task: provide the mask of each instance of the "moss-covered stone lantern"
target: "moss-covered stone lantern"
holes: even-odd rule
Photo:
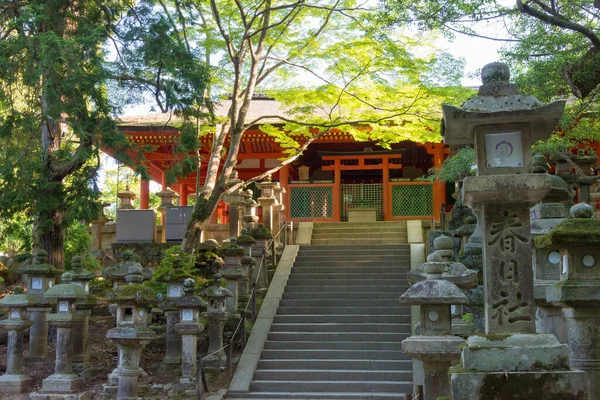
[[[264,255],[264,260],[260,269],[254,271],[252,279],[257,281],[261,287],[267,287],[268,285],[267,263],[268,247],[268,243],[272,236],[271,232],[262,224],[258,224],[258,226],[250,231],[250,235],[255,239],[255,243],[252,252],[258,266],[259,265]]]
[[[52,265],[47,263],[48,258],[48,254],[45,250],[41,249],[35,254],[33,262],[19,269],[19,274],[25,276],[28,290],[28,295],[34,296],[37,302],[35,305],[28,307],[30,314],[30,318],[33,323],[30,329],[29,336],[29,350],[25,361],[32,362],[40,362],[44,361],[47,355],[47,347],[48,329],[47,314],[52,310],[52,306],[56,302],[52,299],[46,299],[43,294],[54,285],[56,278],[61,273]]]
[[[229,208],[229,236],[238,236],[241,228],[240,219],[240,207],[243,199],[241,195],[241,189],[237,189],[233,191],[229,190],[236,185],[242,183],[242,179],[239,179],[237,170],[233,170],[231,175],[226,184],[226,192],[223,197],[223,200]]]
[[[70,272],[73,284],[80,286],[84,290],[86,297],[77,301],[76,306],[76,313],[81,316],[81,320],[76,320],[72,328],[73,344],[73,366],[74,370],[80,372],[86,369],[89,365],[90,358],[89,347],[89,321],[92,310],[97,303],[97,298],[90,294],[90,283],[95,277],[94,273],[83,268],[81,257],[75,255],[70,262],[72,268]]]
[[[127,284],[116,288],[112,299],[117,305],[117,327],[112,329],[107,333],[107,337],[117,343],[119,354],[118,369],[109,375],[109,382],[104,388],[104,396],[114,396],[116,390],[117,399],[138,399],[139,381],[140,375],[146,375],[139,367],[142,350],[149,342],[156,339],[156,335],[148,326],[148,318],[150,310],[156,303],[156,296],[152,289],[141,284],[145,279],[142,266],[138,263],[130,263],[125,280]]]
[[[201,310],[206,308],[207,303],[195,295],[195,281],[189,278],[184,281],[184,296],[180,297],[174,301],[176,306],[179,310],[180,322],[175,325],[175,329],[182,336],[182,376],[175,388],[179,391],[195,390],[196,380],[197,348],[197,336],[205,329],[199,319]]]
[[[140,265],[136,260],[135,262],[136,257],[134,252],[130,250],[124,250],[121,255],[120,260],[103,269],[102,274],[103,278],[113,282],[113,290],[127,283],[126,278],[130,267],[134,265]],[[149,268],[142,267],[142,272],[143,280],[148,280],[152,278],[152,270]]]
[[[568,349],[551,334],[536,333],[536,310],[533,279],[530,208],[541,201],[552,189],[551,179],[547,174],[532,174],[531,143],[549,138],[564,112],[566,102],[561,100],[546,105],[533,96],[520,93],[518,87],[510,82],[510,69],[505,63],[491,63],[482,68],[482,84],[477,95],[469,99],[460,107],[444,104],[442,133],[446,144],[452,146],[472,145],[475,149],[478,175],[466,177],[463,183],[463,201],[469,207],[480,210],[483,223],[483,257],[485,328],[485,336],[470,336],[462,352],[461,368],[452,372],[452,393],[455,399],[468,400],[482,400],[488,398],[481,393],[488,393],[501,385],[501,395],[512,400],[530,399],[543,392],[550,398],[573,398],[586,389],[584,373],[571,370],[568,361]],[[526,385],[503,385],[507,381],[524,381]]]
[[[243,268],[241,262],[242,258],[245,254],[245,250],[237,244],[237,238],[231,238],[229,243],[222,248],[222,251],[225,257],[225,263],[220,272],[221,276],[226,279],[226,287],[232,292],[233,296],[227,299],[227,311],[233,314],[238,314],[239,286],[239,281],[247,279],[247,270]]]
[[[201,295],[209,299],[208,310],[201,315],[208,321],[208,331],[209,341],[208,356],[203,359],[207,367],[220,368],[225,368],[226,356],[223,347],[223,332],[225,323],[231,315],[226,309],[226,299],[233,296],[232,292],[226,288],[222,287],[222,279],[220,274],[215,274],[215,284],[201,291]]]
[[[180,260],[176,258],[173,262],[173,268],[168,275],[161,276],[156,280],[167,284],[167,298],[158,305],[164,312],[167,323],[166,336],[166,348],[165,357],[162,361],[166,364],[177,364],[181,363],[181,336],[175,331],[175,326],[179,321],[179,311],[173,300],[181,298],[184,293],[184,281],[192,276],[183,269]]]
[[[0,393],[23,393],[29,391],[33,382],[31,377],[22,373],[23,361],[23,332],[34,323],[26,318],[26,308],[35,304],[37,300],[32,296],[24,294],[24,289],[21,287],[14,287],[14,294],[9,295],[0,300],[0,306],[8,307],[8,319],[0,321],[0,327],[4,330],[8,331],[6,351],[7,355],[6,364],[6,371],[4,375],[0,376]]]
[[[567,324],[569,349],[571,365],[586,372],[589,399],[597,399],[600,395],[600,349],[598,345],[600,338],[600,278],[600,221],[592,219],[593,208],[585,203],[581,203],[571,208],[571,217],[558,225],[549,233],[536,239],[536,247],[557,247],[560,254],[560,281],[546,290],[546,301],[561,307]]]
[[[42,387],[40,392],[30,396],[31,399],[70,399],[76,393],[83,389],[83,382],[79,375],[75,374],[72,367],[73,359],[73,342],[72,329],[76,322],[80,322],[83,316],[76,314],[76,301],[85,299],[86,294],[83,288],[78,285],[72,283],[72,274],[67,272],[62,275],[62,283],[54,286],[46,291],[45,295],[46,299],[54,299],[57,303],[57,312],[48,315],[48,321],[57,328],[55,373],[42,381]]]

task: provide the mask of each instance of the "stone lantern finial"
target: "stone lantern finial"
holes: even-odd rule
[[[190,296],[194,294],[195,290],[195,283],[194,279],[190,278],[186,278],[183,283],[184,290],[184,294]]]

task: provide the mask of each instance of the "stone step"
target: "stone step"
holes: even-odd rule
[[[263,349],[276,350],[329,350],[398,350],[399,342],[370,342],[366,341],[356,342],[338,341],[340,342],[330,341],[266,341]]]
[[[359,251],[363,250],[359,248],[357,250],[356,246],[350,246],[341,244],[343,245],[300,245],[299,250],[301,253],[308,252],[338,251],[356,250]],[[369,248],[371,250],[375,252],[400,251],[404,251],[409,252],[410,246],[406,244],[402,244],[400,245],[383,245],[373,246]]]
[[[317,340],[322,341],[396,341],[400,342],[405,339],[411,334],[407,333],[373,332],[363,332],[359,333],[355,332],[275,332],[271,331],[268,335],[268,340],[275,341],[313,341]],[[335,358],[335,352],[327,357]],[[307,355],[298,354],[298,356],[302,357]],[[378,358],[374,354],[372,358]],[[279,358],[287,358],[285,357],[276,357]],[[400,354],[401,350],[397,350]],[[386,359],[385,357],[381,359]]]
[[[274,323],[271,328],[271,332],[315,333],[321,332],[326,333],[369,333],[373,332],[378,333],[406,333],[410,334],[411,328],[411,324],[389,323]]]
[[[332,268],[333,269],[320,273],[312,273],[302,270],[293,271],[290,275],[290,279],[317,279],[328,278],[332,279],[341,278],[349,280],[352,279],[380,279],[384,278],[395,279],[406,278],[408,272],[400,272],[392,270],[385,272],[375,272],[365,268],[365,271],[359,270],[352,272],[345,272]]]
[[[389,226],[383,225],[385,226],[374,226],[362,228],[360,227],[313,227],[313,235],[315,232],[320,233],[360,233],[364,235],[372,233],[379,233],[398,232],[407,233],[407,227],[399,225]]]
[[[374,393],[354,393],[350,392],[346,393],[308,392],[254,392],[250,393],[228,393],[227,398],[244,399],[294,400],[379,400],[399,400],[404,399],[404,393],[386,393],[382,392]],[[412,393],[412,388],[411,391],[405,393]]]
[[[299,293],[305,293],[309,296],[316,292],[329,293],[363,293],[367,294],[372,293],[371,289],[372,285],[370,284],[368,288],[363,285],[358,285],[356,281],[348,285],[330,285],[329,282],[323,282],[325,285],[318,285],[319,282],[310,281],[311,284],[303,285],[292,285],[288,284],[285,291],[286,294]],[[407,290],[409,286],[407,282],[400,285],[387,285],[383,284],[377,285],[377,292],[397,292],[402,294]]]
[[[315,307],[305,307],[283,306],[278,307],[277,315],[303,314],[307,315],[348,314],[363,314],[384,315],[395,314],[393,313],[405,314],[410,309],[409,306],[397,304],[399,306],[393,306],[378,307],[376,311],[371,307],[333,307],[329,306]]]
[[[408,236],[407,232],[405,231],[392,230],[383,232],[375,231],[370,231],[366,232],[362,231],[349,231],[333,232],[329,230],[321,230],[317,231],[313,231],[312,240],[319,239],[335,238],[356,239],[362,239],[372,237],[391,239],[395,239],[395,238],[407,240]]]
[[[365,358],[350,359],[346,358],[342,359],[327,359],[305,358],[300,359],[296,358],[288,359],[261,359],[258,364],[258,368],[263,369],[337,369],[380,370],[403,370],[405,371],[412,370],[412,360],[408,358],[395,360],[389,359],[363,359]]]
[[[361,245],[365,246],[369,245],[390,244],[406,244],[407,242],[406,237],[405,239],[399,238],[377,238],[369,237],[365,238],[364,236],[361,238],[335,238],[311,239],[311,244],[317,245],[338,244],[346,244]]]
[[[407,393],[412,390],[412,382],[406,381],[325,381],[321,380],[315,381],[285,381],[264,380],[260,381],[253,381],[251,384],[251,391],[275,392],[279,391],[300,392],[306,392],[310,391],[342,393],[351,392],[388,392]]]
[[[306,265],[298,266],[294,265],[292,274],[301,273],[317,274],[330,273],[342,273],[346,274],[357,273],[401,273],[405,274],[409,271],[406,267],[399,265],[381,266],[338,266],[310,266]]]
[[[292,314],[286,315],[276,315],[274,318],[274,323],[356,323],[410,323],[411,319],[411,315],[407,313],[405,314],[399,314],[379,315],[367,314],[363,315],[351,314],[331,315],[333,314],[319,315],[296,315]]]
[[[313,254],[307,253],[308,254],[300,253],[295,259],[295,263],[310,261],[345,261],[343,260],[352,261],[356,261],[374,263],[395,261],[393,262],[408,261],[410,255],[397,255],[386,253],[376,254],[369,254],[367,249],[365,250],[362,255],[354,254],[343,252],[331,252],[329,253],[325,252]]]
[[[384,292],[379,291],[375,292],[368,292],[356,293],[348,292],[344,293],[328,292],[320,292],[307,294],[307,292],[296,293],[298,292],[284,293],[283,299],[287,300],[298,299],[321,299],[325,300],[346,299],[369,299],[392,300],[398,300],[399,296],[405,292],[398,290],[394,291]]]
[[[391,371],[381,370],[377,371],[369,370],[343,370],[295,369],[260,369],[255,371],[254,379],[257,381],[264,381],[268,380],[273,381],[331,381],[390,381],[395,382],[412,380],[412,373],[407,371]]]
[[[396,226],[402,226],[406,228],[406,222],[402,221],[373,221],[369,222],[315,222],[313,226],[316,228],[333,228],[340,227],[338,228],[359,227],[373,227]]]
[[[374,310],[381,306],[395,306],[399,304],[399,299],[390,299],[386,300],[380,299],[332,299],[325,301],[321,299],[285,299],[280,302],[280,306],[285,307],[316,307],[321,306],[325,303],[330,307],[370,307]]]
[[[408,272],[410,267],[408,267],[409,261],[407,256],[405,261],[400,257],[395,259],[371,261],[355,259],[351,260],[324,260],[296,261],[294,264],[292,272],[297,270],[299,271],[305,268],[327,268],[331,269],[340,268],[363,268],[368,271],[372,268],[379,267],[389,267]]]
[[[407,250],[398,248],[382,250],[375,248],[371,249],[367,247],[361,248],[357,248],[357,246],[343,246],[347,249],[322,249],[311,251],[307,250],[303,250],[298,253],[297,257],[306,256],[327,256],[348,255],[352,255],[366,258],[371,261],[371,257],[376,255],[383,256],[408,256],[411,254]],[[321,248],[326,246],[317,246]]]
[[[399,290],[407,290],[409,287],[405,278],[399,279],[387,279],[384,278],[380,279],[369,279],[369,288],[372,290],[377,290],[381,287],[388,287],[388,285],[394,285]],[[326,281],[321,283],[328,286],[323,286],[323,291],[329,291],[325,289],[330,286],[337,286],[356,285],[357,282],[365,282],[365,279],[333,279],[321,278]],[[287,287],[291,287],[296,286],[301,287],[318,285],[320,279],[289,279],[287,283]]]

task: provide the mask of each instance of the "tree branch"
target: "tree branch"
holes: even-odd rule
[[[589,39],[592,43],[594,47],[600,49],[600,38],[591,29],[566,19],[566,18],[558,14],[554,15],[549,15],[535,9],[526,4],[524,4],[522,0],[517,0],[517,6],[520,11],[548,24],[580,33]]]

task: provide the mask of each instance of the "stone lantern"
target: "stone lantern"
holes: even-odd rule
[[[571,217],[558,225],[549,233],[536,239],[536,245],[540,248],[558,248],[560,256],[559,264],[560,282],[546,289],[546,301],[561,307],[568,326],[568,337],[571,365],[584,371],[587,375],[588,393],[589,399],[597,399],[600,395],[600,349],[598,345],[600,338],[599,328],[600,324],[600,221],[592,219],[593,208],[585,203],[581,203],[571,208]]]
[[[8,319],[0,321],[0,328],[8,332],[6,351],[7,355],[6,366],[6,371],[4,375],[0,376],[0,393],[21,393],[28,392],[31,388],[33,381],[31,377],[22,373],[23,361],[23,332],[34,323],[26,318],[25,312],[27,307],[35,304],[36,300],[33,296],[24,294],[24,289],[21,287],[14,287],[14,294],[9,295],[0,300],[0,306],[8,307]]]
[[[231,238],[229,243],[222,248],[222,252],[225,257],[225,262],[223,267],[220,272],[221,276],[226,279],[226,287],[232,292],[233,296],[226,299],[226,310],[233,315],[238,315],[239,281],[246,279],[248,278],[247,272],[242,266],[241,261],[246,252],[242,247],[237,245],[237,238]]]
[[[253,198],[253,192],[249,188],[246,192],[246,197],[243,201],[244,209],[244,214],[243,218],[245,225],[246,229],[250,230],[254,228],[259,219],[259,218],[256,214],[256,208],[260,205]]]
[[[451,305],[467,304],[469,300],[456,285],[448,281],[439,279],[427,279],[413,284],[400,298],[400,302],[408,305],[420,306],[420,327],[418,333],[409,337],[402,342],[402,352],[423,362],[424,376],[424,400],[433,400],[449,394],[448,370],[452,362],[460,359],[460,347],[465,340],[452,334],[451,319]],[[442,274],[445,269],[445,263],[426,263],[428,273]]]
[[[173,301],[184,295],[184,281],[192,276],[183,270],[179,258],[173,261],[173,268],[170,274],[159,278],[158,280],[167,284],[167,296],[165,300],[158,305],[164,312],[167,322],[166,337],[166,353],[163,362],[166,364],[177,364],[181,363],[181,336],[175,331],[175,326],[179,321],[179,310]]]
[[[48,330],[47,313],[50,312],[55,301],[44,297],[44,292],[53,286],[57,276],[61,273],[52,265],[47,263],[48,254],[45,250],[39,249],[36,254],[34,261],[30,264],[23,267],[19,270],[19,274],[24,275],[26,278],[28,293],[36,299],[36,304],[27,308],[33,323],[29,332],[29,351],[25,361],[32,362],[40,362],[44,361],[47,355],[47,346]]]
[[[284,201],[283,200],[283,196],[286,192],[285,188],[281,187],[279,182],[276,182],[276,186],[274,188],[274,194],[276,199],[276,203],[272,210],[274,210],[273,215],[273,227],[275,227],[275,234],[277,234],[281,228],[281,221],[282,213],[285,209]],[[281,236],[277,236],[275,239],[279,245],[281,241]]]
[[[193,279],[189,278],[184,281],[184,296],[175,299],[174,302],[179,311],[179,318],[180,322],[175,325],[175,329],[182,336],[182,375],[178,385],[177,383],[175,388],[179,391],[195,390],[196,384],[197,344],[197,336],[204,330],[204,326],[200,322],[199,318],[201,309],[205,309],[208,304],[198,297],[194,295],[195,289],[195,283]]]
[[[252,278],[253,282],[257,280],[261,287],[267,287],[268,285],[267,263],[268,247],[268,242],[272,237],[271,232],[261,224],[258,224],[258,226],[250,231],[250,235],[255,239],[255,243],[252,249],[252,254],[259,266],[264,254],[264,261],[261,270],[255,269]]]
[[[167,190],[160,191],[155,194],[161,199],[161,203],[158,208],[158,210],[161,214],[161,242],[165,243],[166,233],[166,228],[165,224],[166,216],[167,209],[174,207],[174,200],[180,196],[170,189],[165,189]]]
[[[275,227],[273,223],[274,219],[273,212],[274,214],[274,207],[277,203],[274,192],[274,189],[278,184],[271,181],[271,175],[267,175],[267,177],[261,182],[255,185],[261,190],[261,194],[258,201],[262,209],[262,222],[265,227],[272,233],[276,233],[277,227]]]
[[[32,394],[30,399],[72,399],[74,394],[83,389],[83,382],[79,375],[73,373],[73,344],[72,327],[84,318],[76,312],[76,302],[85,298],[86,294],[84,289],[78,285],[72,283],[72,275],[68,271],[62,275],[62,283],[54,286],[44,293],[46,298],[57,300],[57,312],[48,315],[49,322],[57,328],[55,373],[43,380],[40,392]],[[86,394],[81,396],[85,398],[90,394]]]
[[[238,174],[235,169],[226,183],[226,192],[223,197],[223,201],[229,206],[229,236],[239,236],[241,227],[240,224],[240,213],[239,206],[243,199],[241,195],[241,189],[238,189],[232,192],[229,192],[230,188],[238,184],[242,183],[242,180],[238,178]]]
[[[88,367],[90,359],[89,346],[89,321],[92,310],[97,302],[97,297],[90,295],[90,282],[95,278],[95,274],[83,268],[81,257],[76,256],[71,259],[71,275],[72,283],[79,286],[84,290],[86,297],[77,301],[76,306],[76,313],[82,318],[75,320],[72,328],[73,344],[73,368],[77,371],[82,371]]]
[[[139,377],[146,374],[139,366],[142,350],[148,343],[156,338],[156,334],[148,326],[148,316],[151,309],[156,303],[155,293],[151,289],[143,285],[144,277],[142,266],[138,263],[131,263],[125,278],[127,284],[116,288],[113,295],[113,300],[117,305],[117,327],[112,329],[107,333],[107,337],[117,343],[119,355],[117,371],[109,375],[109,382],[104,388],[104,396],[114,396],[116,383],[117,400],[138,399]]]
[[[540,247],[536,246],[534,241],[534,255],[533,253],[535,299],[537,307],[536,318],[536,327],[538,332],[550,333],[557,337],[560,343],[568,343],[568,336],[566,322],[563,316],[561,307],[547,302],[546,297],[546,291],[560,280],[560,255],[558,247],[554,246]],[[567,210],[563,203],[570,200],[571,190],[565,181],[557,175],[550,175],[552,182],[552,188],[540,204],[536,204],[530,211],[531,229],[531,236],[533,241],[537,237],[547,234],[567,217]],[[549,167],[545,156],[539,155],[534,157],[533,164],[534,172],[547,174]]]
[[[532,255],[529,208],[542,200],[551,189],[551,178],[544,174],[531,174],[531,143],[549,137],[564,111],[565,101],[558,101],[545,106],[532,96],[520,94],[515,84],[509,84],[510,72],[507,64],[493,63],[482,68],[483,83],[478,95],[466,101],[462,108],[443,104],[443,137],[447,145],[475,145],[478,176],[464,178],[463,201],[469,207],[480,210],[483,222],[484,302],[486,320],[485,335],[469,337],[462,351],[461,368],[453,371],[451,377],[453,398],[463,400],[484,400],[487,392],[496,391],[506,398],[517,400],[533,398],[543,392],[550,397],[569,398],[585,392],[585,377],[582,372],[569,370],[568,348],[550,334],[536,334]],[[510,385],[505,382],[528,382],[522,385]]]
[[[203,358],[205,366],[215,368],[225,368],[226,356],[223,347],[223,333],[225,323],[231,315],[226,309],[226,299],[233,296],[232,292],[226,288],[222,287],[222,280],[220,274],[215,274],[215,284],[203,290],[200,294],[209,299],[208,310],[201,315],[208,321],[208,335],[209,341],[208,356]]]
[[[121,255],[120,260],[103,269],[102,274],[103,278],[113,282],[113,290],[127,283],[126,279],[130,266],[139,265],[135,260],[135,255],[133,251],[129,250],[125,250]],[[152,269],[142,267],[142,275],[145,281],[152,278]]]
[[[117,192],[117,196],[119,200],[119,205],[118,209],[123,210],[131,210],[135,209],[133,202],[137,197],[135,192],[131,191],[127,185],[126,190]]]

